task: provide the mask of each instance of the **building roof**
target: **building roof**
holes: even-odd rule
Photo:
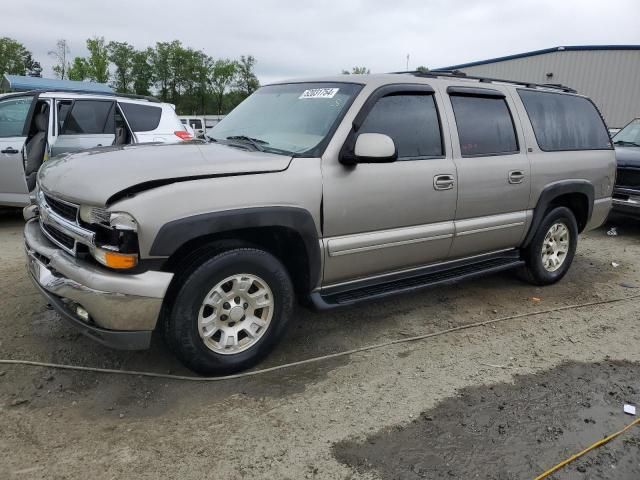
[[[90,82],[54,79],[35,77],[12,75],[5,74],[0,84],[0,88],[5,90],[20,91],[45,90],[71,91],[101,93],[113,93],[113,90],[107,84]]]
[[[453,70],[488,64],[523,58],[546,54],[555,52],[570,51],[591,51],[614,50],[640,50],[640,45],[585,45],[581,46],[561,46],[527,52],[484,60],[472,62],[433,69],[434,71],[443,70]]]

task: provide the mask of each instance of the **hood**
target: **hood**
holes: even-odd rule
[[[287,169],[292,157],[256,151],[248,151],[224,145],[185,142],[177,144],[152,144],[104,148],[56,157],[44,163],[39,172],[38,178],[41,188],[52,195],[77,203],[96,205],[106,205],[110,198],[126,193],[133,193],[180,181],[211,177],[278,172]]]
[[[640,168],[640,147],[616,147],[615,150],[618,167],[631,167]]]

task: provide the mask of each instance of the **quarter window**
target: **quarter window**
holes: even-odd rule
[[[109,114],[113,115],[112,107],[114,102],[106,101],[77,100],[73,104],[64,121],[60,135],[94,134],[103,134],[108,126]]]
[[[143,132],[155,130],[158,126],[160,122],[162,111],[160,107],[149,106],[123,102],[119,104],[131,128],[135,132]]]
[[[22,137],[26,119],[34,97],[29,96],[10,99],[0,102],[0,137]]]
[[[611,149],[611,144],[607,129],[594,104],[586,98],[574,95],[527,90],[517,90],[524,105],[532,125],[538,145],[544,151],[581,150],[596,149]]]
[[[379,99],[369,113],[357,133],[377,133],[386,134],[394,140],[398,153],[398,158],[421,158],[438,157],[443,155],[442,141],[437,109],[433,95],[407,94],[391,95]]]
[[[518,151],[517,139],[512,117],[506,102],[504,98],[496,97],[450,95],[457,126],[462,156],[478,156],[514,153]]]

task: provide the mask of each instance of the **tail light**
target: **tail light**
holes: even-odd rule
[[[183,130],[181,131],[175,131],[174,134],[182,140],[185,141],[193,140],[193,138],[191,134],[188,132]]]

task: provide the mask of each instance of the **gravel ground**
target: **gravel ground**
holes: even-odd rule
[[[640,401],[636,362],[640,362],[637,300],[538,315],[248,378],[204,384],[190,382],[0,365],[0,478],[272,479],[487,478],[530,478],[631,420],[621,412],[623,401]],[[616,217],[607,227],[582,236],[573,268],[560,284],[538,289],[504,274],[340,311],[317,313],[300,309],[287,339],[264,363],[264,367],[505,316],[640,294],[640,222]],[[0,357],[189,375],[158,339],[147,352],[120,352],[106,349],[76,334],[48,308],[25,275],[19,213],[0,212],[0,329]],[[629,433],[555,475],[555,479],[638,479],[640,456],[640,426]],[[616,226],[618,236],[605,235],[611,225]]]

